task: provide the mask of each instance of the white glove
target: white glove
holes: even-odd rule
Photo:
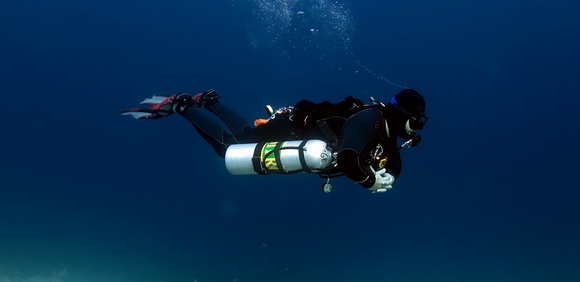
[[[368,188],[374,193],[379,193],[386,192],[387,190],[392,188],[392,184],[395,182],[395,178],[392,174],[387,173],[385,168],[375,172],[375,182],[372,187]],[[375,170],[371,168],[373,171]]]

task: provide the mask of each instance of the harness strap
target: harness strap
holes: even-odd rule
[[[331,143],[337,140],[338,138],[334,132],[332,130],[328,124],[325,119],[320,119],[316,121],[316,122],[323,134],[327,139],[327,140],[331,141]]]
[[[253,155],[252,159],[252,163],[254,171],[259,175],[263,175],[267,174],[267,170],[263,167],[261,157],[262,149],[266,142],[260,142],[255,146]]]

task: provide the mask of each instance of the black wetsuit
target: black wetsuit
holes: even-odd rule
[[[228,146],[232,144],[251,143],[270,141],[282,141],[320,139],[330,144],[337,153],[338,170],[351,179],[365,187],[369,188],[375,183],[375,176],[370,167],[378,167],[378,159],[386,159],[384,166],[390,174],[398,178],[401,168],[400,154],[397,149],[397,137],[393,134],[388,135],[385,123],[385,110],[375,106],[364,105],[359,100],[348,97],[345,101],[334,104],[327,102],[316,104],[306,100],[300,101],[295,105],[292,118],[278,114],[267,123],[256,127],[251,127],[244,118],[221,103],[217,103],[201,108],[192,107],[183,114],[199,133],[214,149],[219,156],[224,157]],[[231,133],[227,132],[220,123],[208,115],[208,111],[221,119],[229,129]],[[378,150],[383,153],[376,158],[372,154]]]

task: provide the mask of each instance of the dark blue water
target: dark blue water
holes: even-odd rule
[[[578,78],[580,58],[580,5],[575,1],[333,1],[231,0],[209,1],[4,1],[0,10],[0,146],[0,282],[29,281],[403,281],[580,281],[580,193],[578,189]],[[229,176],[223,163],[185,120],[176,116],[156,121],[140,121],[117,115],[120,110],[135,106],[146,97],[184,91],[196,92],[215,87],[226,104],[234,106],[249,120],[263,115],[263,105],[288,106],[301,99],[338,101],[349,95],[386,101],[400,89],[393,83],[414,88],[425,94],[430,119],[420,146],[403,152],[404,169],[393,190],[381,195],[372,195],[346,179],[333,180],[334,192],[325,195],[320,189],[323,180],[314,175],[270,176]]]

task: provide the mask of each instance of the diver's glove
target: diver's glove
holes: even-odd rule
[[[372,187],[368,188],[374,193],[380,193],[385,192],[389,189],[391,189],[394,182],[395,182],[395,178],[392,174],[387,173],[385,168],[375,171],[371,166],[371,168],[374,172],[375,178],[375,182]]]
[[[149,105],[149,108],[134,108],[123,111],[119,114],[124,115],[129,115],[137,119],[157,119],[169,116],[174,113],[183,113],[192,106],[195,102],[190,94],[186,93],[178,93],[168,97],[164,96],[154,96],[143,101],[139,104]]]

